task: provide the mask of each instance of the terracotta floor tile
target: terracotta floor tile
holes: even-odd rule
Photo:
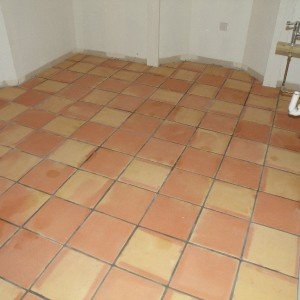
[[[148,100],[144,102],[137,110],[138,113],[155,117],[161,118],[165,118],[171,111],[174,107],[173,105],[166,103],[160,102],[158,101]]]
[[[73,72],[68,70],[63,70],[55,74],[51,77],[52,80],[67,83],[71,83],[73,82],[82,76],[83,75],[77,72]],[[74,66],[75,68],[75,65]]]
[[[49,195],[18,184],[16,184],[3,194],[1,195],[0,200],[0,217],[10,222],[20,226],[24,224],[49,198]]]
[[[187,70],[195,71],[196,72],[200,72],[205,71],[203,70],[207,67],[205,66],[207,65],[196,62],[188,61],[183,62],[180,66],[180,68]]]
[[[74,168],[49,160],[45,160],[36,166],[28,173],[22,178],[21,183],[30,186],[34,188],[45,192],[51,194],[55,192],[72,174],[74,172]]]
[[[300,128],[299,121],[297,118],[298,117],[293,117],[287,114],[288,113],[281,114],[283,113],[277,113],[275,117],[274,124],[274,126],[280,128],[297,132],[300,132]]]
[[[141,84],[157,87],[159,87],[166,79],[166,77],[157,75],[149,74],[143,74],[134,82]]]
[[[176,107],[168,117],[168,121],[169,120],[187,125],[194,126],[198,126],[205,114],[202,112],[201,111],[183,107]]]
[[[171,289],[168,289],[165,295],[164,300],[197,300],[197,299],[193,297],[179,292]]]
[[[239,258],[241,256],[244,242],[246,235],[248,227],[248,222],[245,220],[230,216],[225,214],[205,209],[201,213],[201,215],[194,230],[193,234],[191,238],[191,242],[223,253],[234,256]]]
[[[268,143],[269,138],[271,129],[269,126],[253,122],[245,121],[243,120],[238,123],[235,131],[234,135],[238,137],[247,139],[262,143]]]
[[[237,89],[233,89],[228,87],[223,86],[220,90],[216,98],[217,99],[222,101],[229,102],[241,105],[244,105],[246,101],[249,94],[248,92],[242,91]]]
[[[228,77],[231,71],[230,69],[221,66],[213,65],[209,65],[205,68],[204,72],[205,74],[209,74],[219,76]]]
[[[62,144],[53,152],[51,154],[49,157],[50,159],[66,164],[74,167],[78,167],[89,158],[92,153],[96,150],[96,147],[85,143],[73,140],[68,139]]]
[[[61,70],[58,68],[49,68],[47,69],[41,73],[38,74],[38,76],[45,79],[49,79],[55,74],[59,72]]]
[[[24,91],[26,90],[16,87],[5,87],[0,89],[0,98],[6,100],[10,101],[18,97],[27,91]]]
[[[274,147],[270,146],[268,149],[268,151],[266,159],[266,165],[286,171],[291,172],[293,172],[297,174],[300,174],[300,153],[284,149]]]
[[[132,62],[128,64],[124,67],[124,69],[132,71],[141,72],[147,71],[150,67],[145,64],[142,63]]]
[[[17,181],[23,176],[39,162],[41,160],[37,157],[20,151],[10,151],[1,157],[0,164],[0,176],[2,176],[8,179],[14,180]]]
[[[118,177],[123,171],[126,167],[130,161],[132,157],[131,156],[114,151],[102,148],[101,148],[91,156],[82,166],[82,168],[88,171],[92,172],[109,177],[114,179]]]
[[[189,92],[190,94],[199,96],[206,97],[211,99],[215,97],[218,91],[218,88],[213,86],[201,84],[194,84],[191,88]]]
[[[234,137],[231,141],[227,150],[226,154],[227,156],[259,164],[263,164],[264,162],[265,155],[267,150],[267,145],[260,143],[255,142],[250,140],[242,139],[235,137]]]
[[[271,168],[266,167],[264,170],[260,190],[275,195],[287,198],[292,200],[299,201],[300,199],[300,176],[295,174],[289,173],[279,170]]]
[[[106,78],[110,77],[112,75],[116,72],[117,72],[117,69],[112,68],[103,66],[102,66],[101,65],[97,67],[90,71],[89,74],[100,76]]]
[[[190,139],[195,131],[195,128],[193,127],[173,122],[165,121],[161,126],[155,133],[155,137],[172,142],[182,144],[187,144]]]
[[[176,165],[177,168],[211,177],[215,176],[218,168],[222,160],[222,156],[217,154],[212,153],[189,147],[188,147],[182,155]]]
[[[66,107],[72,104],[73,103],[71,100],[64,98],[56,96],[51,96],[39,104],[38,105],[37,107],[40,109],[46,110],[46,111],[54,113],[58,113],[60,112]]]
[[[82,60],[82,62],[94,64],[94,65],[98,65],[106,61],[107,59],[107,58],[99,56],[90,55],[86,57]]]
[[[205,85],[209,85],[213,86],[220,87],[222,86],[225,80],[226,79],[222,76],[218,76],[206,74],[203,74],[197,79],[197,83],[198,82]]]
[[[142,104],[144,100],[142,98],[126,95],[120,94],[111,101],[108,105],[110,107],[114,108],[131,112],[133,112]]]
[[[268,298],[273,300],[290,299],[296,299],[297,289],[297,280],[293,278],[263,268],[247,263],[243,262],[241,265],[233,297],[233,299],[238,300],[267,299]]]
[[[25,105],[23,105],[16,103],[11,103],[6,106],[0,109],[0,120],[4,121],[8,121],[16,117],[28,109]]]
[[[253,79],[246,71],[238,70],[233,70],[230,76],[230,78],[247,82],[252,83]]]
[[[169,166],[173,166],[176,162],[178,158],[181,154],[184,148],[184,146],[165,141],[153,138],[152,137],[137,155],[138,157],[153,161],[159,163],[164,164]]]
[[[243,218],[250,219],[252,212],[255,200],[256,192],[252,190],[220,181],[215,181],[209,194],[206,202],[205,207],[210,208],[214,210],[220,211],[231,215]]]
[[[63,299],[67,300],[76,299],[90,299],[96,291],[97,288],[102,281],[109,270],[109,266],[106,264],[80,253],[65,248],[51,263],[43,274],[33,286],[32,290],[50,299]]]
[[[5,192],[8,188],[12,186],[14,182],[5,178],[0,177],[0,195]]]
[[[139,84],[131,84],[130,86],[125,89],[122,93],[128,95],[138,97],[145,99],[149,97],[155,92],[156,88],[150,86]]]
[[[76,63],[75,61],[70,60],[67,60],[63,61],[59,63],[56,66],[55,64],[55,68],[61,69],[63,70],[67,69]]]
[[[58,242],[65,243],[68,239],[73,233],[80,225],[88,215],[90,211],[87,209],[76,205],[55,197],[48,201],[26,225],[25,227],[46,237],[53,239]]]
[[[290,102],[285,100],[279,100],[278,103],[276,110],[279,113],[286,113],[288,110]],[[273,99],[271,98],[266,98],[269,99]]]
[[[177,238],[186,240],[190,233],[193,225],[199,212],[199,207],[195,206],[185,202],[170,198],[165,196],[159,195],[151,205],[150,209],[148,210],[141,223],[141,226],[145,227],[158,232]]]
[[[34,294],[28,292],[23,299],[24,300],[42,300],[42,298]]]
[[[214,152],[218,154],[224,154],[227,148],[228,144],[230,140],[230,136],[212,131],[199,128],[195,133],[191,139],[189,144],[194,147],[202,150]]]
[[[206,129],[223,133],[228,134],[233,134],[235,127],[237,123],[237,119],[235,118],[225,116],[212,113],[206,113],[200,124],[200,127]]]
[[[103,198],[99,203],[96,208],[99,211],[132,223],[138,224],[142,218],[144,214],[151,202],[154,196],[154,193],[129,185],[118,182],[116,182],[106,195]]]
[[[31,89],[38,85],[39,84],[45,81],[45,79],[37,77],[33,77],[33,78],[26,81],[19,86],[25,89]]]
[[[274,88],[258,85],[253,85],[251,92],[252,93],[258,95],[264,96],[266,97],[277,98],[279,93],[279,89],[278,88]]]
[[[114,127],[118,127],[123,123],[124,123],[126,119],[130,116],[130,113],[128,112],[123,111],[115,109],[107,108],[105,107],[96,115],[91,119],[92,121],[103,124],[104,125]]]
[[[250,107],[246,107],[243,112],[241,118],[241,120],[258,123],[260,124],[267,125],[271,126],[273,121],[273,113],[270,111],[262,109]]]
[[[296,236],[256,224],[252,224],[248,236],[243,259],[288,275],[296,277],[298,273],[298,251],[299,249],[297,236]]]
[[[1,157],[5,154],[9,152],[11,149],[10,147],[0,145],[0,157]]]
[[[22,105],[28,106],[32,106],[36,105],[40,103],[48,97],[51,96],[47,93],[46,93],[34,90],[30,90],[24,93],[13,101]]]
[[[211,179],[207,177],[177,169],[174,169],[163,186],[160,192],[162,194],[195,204],[200,205],[202,204],[207,194],[212,183]]]
[[[81,86],[93,88],[97,86],[99,84],[105,80],[105,78],[100,76],[88,74],[85,74],[77,80],[74,82],[78,85],[82,85]]]
[[[2,247],[5,242],[13,235],[15,234],[15,233],[18,229],[17,227],[9,223],[2,220],[0,220],[0,247]],[[1,288],[0,286],[0,290],[1,292]],[[1,293],[0,291],[0,295],[1,297]]]
[[[99,90],[95,89],[94,90],[82,99],[80,100],[82,101],[91,103],[99,105],[105,105],[111,101],[111,100],[117,96],[117,93],[112,92],[103,90]]]
[[[253,94],[250,94],[247,100],[246,105],[248,106],[260,108],[268,110],[275,110],[276,108],[277,100],[278,99],[274,98],[265,97]]]
[[[86,55],[81,53],[77,53],[68,58],[69,60],[78,62],[82,60],[86,57]]]
[[[154,92],[150,98],[150,99],[167,103],[174,105],[175,105],[179,102],[183,95],[184,94],[180,93],[164,89],[157,89],[156,92]]]
[[[91,87],[79,85],[76,83],[72,83],[74,84],[71,84],[66,87],[59,92],[58,95],[59,96],[69,99],[73,101],[76,101],[82,98],[88,94],[91,90]]]
[[[79,62],[68,68],[69,71],[79,72],[82,73],[86,73],[95,68],[95,65],[93,64],[81,62]]]
[[[245,92],[250,92],[251,86],[252,86],[251,83],[246,82],[230,78],[231,79],[227,79],[224,85],[225,88],[229,88]]]
[[[31,110],[28,110],[21,114],[16,117],[14,121],[22,125],[36,129],[43,127],[45,125],[55,118],[55,115],[51,113],[40,110],[36,110],[35,109]]]
[[[199,73],[197,72],[186,70],[180,69],[173,73],[173,75],[171,77],[176,79],[190,81],[194,81],[199,75]]]
[[[88,120],[94,116],[101,108],[101,106],[96,104],[84,102],[79,101],[72,105],[64,109],[61,114],[66,117],[76,118],[77,119],[84,120]]]
[[[103,214],[97,212],[93,212],[80,228],[71,239],[68,244],[72,247],[77,249],[94,257],[110,263],[113,263],[116,258],[122,249],[135,228],[135,226],[128,223]]]
[[[238,117],[240,114],[243,108],[243,106],[238,104],[228,102],[217,100],[211,104],[211,105],[209,109],[210,111],[228,116],[234,117]]]
[[[15,300],[26,299],[22,297],[26,292],[26,291],[8,282],[1,279],[0,280],[0,295],[1,299],[13,299]]]
[[[67,86],[67,84],[65,83],[59,82],[57,81],[47,80],[34,87],[35,90],[37,90],[48,93],[56,93],[58,92]]]
[[[138,229],[131,238],[122,253],[117,262],[117,265],[137,274],[161,283],[166,284],[169,280],[181,253],[183,249],[184,244],[172,238],[143,229]]]
[[[56,193],[57,196],[62,198],[84,206],[91,208],[93,208],[109,188],[113,182],[111,180],[88,172],[78,170],[73,176],[69,178],[66,182]]]
[[[207,110],[207,109],[211,103],[212,100],[208,98],[200,96],[192,95],[185,95],[178,104],[180,106],[181,106],[193,109],[203,110],[203,111]]]
[[[157,192],[158,191],[168,175],[171,169],[165,166],[141,160],[135,159],[130,164],[120,178],[120,181],[153,191]]]
[[[100,65],[104,66],[109,67],[117,69],[120,69],[124,67],[129,64],[129,61],[125,61],[118,59],[108,59]]]
[[[160,300],[164,291],[164,287],[160,285],[154,283],[150,281],[117,268],[113,268],[98,291],[94,299],[99,300],[103,299],[112,300],[126,299],[137,300],[143,299],[146,300]]]
[[[171,282],[170,286],[184,292],[203,299],[229,299],[238,267],[238,261],[234,259],[194,246],[188,245],[181,259]]]
[[[284,148],[290,150],[299,152],[300,150],[300,143],[299,134],[298,134],[294,132],[284,130],[275,128],[273,128],[270,141],[270,144],[277,147]]]
[[[103,147],[114,150],[118,151],[131,155],[135,155],[142,147],[146,142],[148,140],[148,136],[146,135],[137,134],[134,132],[128,130],[120,129],[119,128],[103,145]]]
[[[258,196],[253,217],[253,221],[260,224],[288,232],[292,234],[299,235],[300,233],[300,225],[298,221],[300,217],[300,208],[298,203],[287,199],[272,195],[264,193],[259,193]]]
[[[81,141],[97,145],[101,144],[114,132],[115,128],[92,122],[87,122],[79,128],[78,129],[72,136],[72,138],[77,139]]]
[[[176,92],[182,93],[186,93],[190,87],[191,85],[192,84],[188,81],[181,80],[177,79],[167,79],[161,86],[161,88],[169,90]]]
[[[5,146],[12,147],[13,147],[18,143],[28,136],[32,131],[32,129],[16,124],[9,124],[1,130],[0,131],[0,144]]]
[[[23,230],[21,230],[12,238],[10,242],[0,249],[0,262],[1,266],[0,275],[5,278],[23,287],[28,288],[34,281],[60,249],[59,245],[53,242],[43,238],[33,233]]]
[[[164,67],[160,66],[162,67],[152,67],[148,70],[146,71],[152,74],[159,75],[167,77],[171,76],[173,74],[174,70],[173,68]]]

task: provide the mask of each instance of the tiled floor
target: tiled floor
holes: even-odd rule
[[[0,89],[0,299],[38,299],[165,300],[194,299],[217,300],[295,300],[297,291],[300,223],[300,120],[287,115],[288,97],[280,95],[278,90],[264,87],[244,72],[220,67],[189,62],[167,64],[158,68],[151,68],[141,64],[78,54],[17,87]]]

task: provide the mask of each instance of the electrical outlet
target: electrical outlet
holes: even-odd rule
[[[219,26],[219,30],[222,31],[227,31],[228,29],[228,23],[224,22],[220,22]]]

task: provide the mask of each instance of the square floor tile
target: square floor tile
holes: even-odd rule
[[[140,187],[153,191],[157,192],[158,191],[168,175],[170,171],[170,168],[157,164],[151,163],[146,161],[135,159],[130,164],[120,178],[120,181]]]
[[[202,204],[207,194],[212,183],[211,179],[207,177],[177,169],[174,169],[163,186],[160,192],[162,194],[195,204],[200,205]]]
[[[20,96],[15,99],[14,102],[27,106],[33,106],[38,104],[48,97],[50,94],[34,90],[29,90]]]
[[[200,72],[204,71],[205,67],[206,69],[206,64],[202,64],[197,62],[186,61],[184,62],[180,65],[180,68],[187,70],[195,71],[196,72]]]
[[[4,121],[8,121],[14,118],[28,109],[26,106],[16,103],[9,103],[9,104],[0,109],[0,120]]]
[[[0,265],[1,263],[0,275],[5,278],[25,288],[29,288],[30,286],[60,249],[59,245],[53,242],[28,231],[21,230],[3,247],[0,250]]]
[[[251,93],[258,95],[264,96],[267,97],[277,98],[279,93],[279,89],[277,88],[273,88],[265,86],[263,86],[259,84],[254,84],[252,88]]]
[[[49,157],[50,159],[69,165],[74,167],[78,167],[89,158],[92,153],[96,150],[96,147],[89,144],[73,140],[68,139],[52,153]]]
[[[2,156],[0,162],[0,176],[2,176],[8,179],[14,180],[17,181],[23,176],[39,162],[41,160],[37,157],[20,151],[10,151]]]
[[[179,102],[183,95],[184,94],[168,90],[163,89],[159,89],[155,92],[154,92],[150,98],[152,100],[154,100],[168,103],[174,105],[175,105]]]
[[[224,87],[238,90],[246,92],[250,92],[251,87],[251,83],[245,82],[243,81],[230,78],[231,79],[227,79],[224,85]]]
[[[60,71],[60,69],[56,68],[49,68],[44,71],[38,74],[39,77],[43,79],[50,79],[52,76]],[[43,82],[47,81],[45,80],[41,81]]]
[[[58,92],[67,86],[67,84],[65,83],[59,82],[57,81],[47,80],[34,87],[35,90],[38,90],[44,92],[50,93],[54,93]]]
[[[133,71],[142,72],[143,72],[149,69],[150,67],[143,63],[132,62],[130,63],[124,67],[124,69]]]
[[[298,132],[300,131],[300,126],[298,122],[297,123],[297,118],[295,118],[285,113],[277,113],[275,117],[274,124],[274,126],[280,128],[293,131]]]
[[[65,243],[68,239],[73,233],[81,224],[88,215],[90,211],[87,209],[55,197],[48,201],[38,212],[26,225],[25,227],[46,237],[53,239],[58,242]]]
[[[83,120],[88,120],[94,116],[102,107],[102,106],[92,103],[90,103],[79,101],[64,109],[61,113],[63,116]]]
[[[44,129],[63,136],[67,137],[69,136],[77,130],[80,126],[84,124],[84,121],[65,117],[61,116],[58,116],[43,127]]]
[[[209,85],[213,86],[220,87],[222,86],[225,80],[226,79],[222,76],[219,76],[207,74],[203,74],[197,79],[197,83],[198,82],[205,85]]]
[[[195,128],[193,127],[173,122],[165,121],[156,132],[155,137],[172,142],[182,144],[187,144],[191,137],[194,133],[195,132]]]
[[[245,108],[242,114],[241,119],[246,121],[258,123],[260,124],[267,125],[271,126],[273,121],[273,113],[270,111],[262,109],[250,107],[245,107]]]
[[[213,152],[219,154],[224,154],[227,148],[228,144],[230,140],[230,136],[220,133],[212,131],[199,128],[197,130],[191,139],[189,144],[194,147],[200,149],[207,151]]]
[[[185,95],[178,104],[180,106],[186,107],[188,108],[201,110],[206,111],[209,106],[211,105],[212,101],[210,98],[200,96],[192,95]]]
[[[194,246],[188,245],[181,259],[171,282],[170,286],[176,289],[197,297],[204,299],[229,299],[238,267],[238,261],[234,259],[215,253],[211,251]]]
[[[155,117],[161,118],[165,118],[171,111],[174,107],[173,105],[158,101],[148,100],[144,102],[137,110],[138,113]]]
[[[189,92],[190,94],[199,96],[206,97],[211,99],[215,97],[217,93],[218,89],[218,88],[213,86],[201,84],[194,84],[190,90]]]
[[[15,234],[15,233],[18,229],[19,228],[9,223],[2,220],[0,220],[0,233],[1,231],[0,238],[0,247],[2,247],[5,242],[13,235]],[[1,296],[1,291],[0,293]],[[1,287],[0,289],[1,290]]]
[[[66,165],[49,160],[44,160],[39,164],[32,169],[28,174],[22,178],[21,183],[28,185],[34,188],[45,192],[51,194],[55,192],[73,173],[75,169]]]
[[[230,78],[246,82],[252,83],[253,81],[253,77],[249,75],[246,71],[238,70],[233,70],[230,76]]]
[[[163,76],[150,74],[144,73],[135,81],[137,83],[151,86],[158,87],[166,80],[166,77]]]
[[[194,223],[199,212],[199,207],[193,205],[188,203],[171,198],[165,196],[159,195],[152,204],[149,210],[148,210],[141,223],[141,226],[148,228],[173,237],[186,240],[188,237]]]
[[[246,103],[247,106],[255,107],[270,110],[275,110],[276,108],[277,100],[278,99],[274,98],[265,97],[253,94],[250,94]]]
[[[151,202],[154,196],[154,193],[129,185],[118,182],[116,182],[113,186],[103,198],[99,203],[96,208],[99,211],[107,214],[124,220],[133,223],[138,224],[142,218],[144,214]]]
[[[187,70],[180,69],[176,71],[171,77],[177,79],[185,80],[190,81],[194,81],[199,75],[199,73]]]
[[[201,213],[200,217],[194,230],[193,234],[191,238],[191,242],[226,254],[234,256],[239,258],[241,256],[244,243],[247,232],[248,226],[248,221],[234,217],[230,216],[226,214],[204,209]]]
[[[147,85],[137,84],[131,84],[130,86],[125,89],[122,93],[128,95],[138,97],[145,99],[149,97],[155,92],[156,88]]]
[[[204,151],[194,148],[188,147],[182,155],[176,165],[177,168],[211,177],[213,177],[216,173],[222,160],[223,156],[216,154]]]
[[[184,149],[184,146],[169,142],[153,138],[152,137],[147,143],[141,150],[137,155],[138,157],[142,158],[170,166],[174,165]]]
[[[174,71],[174,69],[166,67],[160,66],[162,67],[152,67],[148,70],[146,71],[153,74],[164,76],[167,77],[171,76]]]
[[[103,124],[104,125],[114,127],[119,127],[130,115],[130,113],[128,112],[123,111],[115,109],[113,109],[105,107],[99,113],[93,117],[91,121],[92,121]]]
[[[39,156],[46,156],[51,152],[58,147],[59,144],[63,141],[63,137],[44,131],[35,131],[18,144],[17,146],[20,150]]]
[[[126,95],[121,94],[117,96],[108,104],[109,107],[126,111],[133,112],[142,104],[144,100],[142,98],[138,97],[137,97]]]
[[[190,87],[191,85],[191,83],[187,81],[175,79],[167,79],[161,86],[161,88],[177,92],[182,93],[186,93]]]
[[[146,142],[148,139],[148,135],[140,134],[136,134],[135,132],[127,130],[122,129],[118,129],[103,145],[103,147],[122,152],[131,155],[135,155],[142,147]]]
[[[51,263],[43,274],[33,286],[32,290],[50,299],[64,299],[68,300],[75,299],[90,299],[96,291],[97,288],[103,280],[109,269],[108,265],[85,255],[68,249],[64,249]]]
[[[271,137],[270,142],[271,145],[278,147],[287,149],[292,151],[296,151],[299,152],[300,150],[300,142],[299,135],[295,132],[280,129],[276,128],[273,128]]]
[[[166,284],[169,280],[178,260],[183,249],[184,244],[172,238],[143,229],[138,229],[131,238],[129,242],[121,254],[117,262],[117,265],[130,271],[147,278]]]
[[[26,291],[8,282],[1,279],[0,280],[0,295],[1,299],[13,299],[17,300],[24,299],[23,297],[26,292]]]
[[[250,219],[252,212],[255,200],[256,192],[252,190],[220,181],[215,181],[210,192],[206,202],[205,207],[207,207],[219,211],[224,212],[231,215],[243,218]]]
[[[267,268],[275,270],[290,276],[296,277],[298,273],[298,237],[287,233],[270,228],[255,224],[252,224],[248,235],[244,255],[244,259]]]
[[[264,193],[258,193],[255,209],[253,217],[253,221],[260,224],[280,230],[288,232],[296,235],[300,235],[300,224],[298,221],[300,217],[300,208],[298,203],[287,199],[272,195]]]
[[[0,145],[0,157],[1,157],[5,154],[9,152],[11,149],[10,147]]]
[[[94,89],[93,91],[86,96],[80,101],[82,101],[99,105],[105,105],[118,95],[115,93],[108,91]]]
[[[89,74],[100,76],[106,78],[110,77],[112,75],[116,72],[117,72],[117,69],[112,68],[104,66],[101,66],[101,65],[97,67],[90,71]]]
[[[102,285],[98,291],[94,299],[97,300],[107,299],[112,300],[125,299],[138,300],[142,299],[147,300],[157,300],[161,299],[164,291],[164,287],[160,285],[154,283],[150,281],[117,268],[112,268],[112,269]]]
[[[70,67],[69,68],[70,71],[78,72],[82,73],[86,73],[90,71],[91,69],[95,68],[95,65],[93,64],[83,62],[79,62]]]
[[[233,297],[233,299],[238,300],[266,299],[278,300],[285,299],[297,299],[297,280],[293,278],[254,265],[247,263],[243,262],[241,265]]]
[[[180,123],[192,126],[198,126],[200,122],[204,116],[205,115],[203,111],[202,113],[201,111],[183,107],[176,107],[168,117],[169,120]]]
[[[108,78],[99,84],[97,87],[98,88],[102,90],[113,92],[121,92],[130,85],[130,82],[122,80],[110,78]]]
[[[289,173],[279,170],[266,167],[264,170],[260,190],[275,195],[287,198],[292,200],[299,201],[300,199],[300,176],[295,174]]]
[[[0,98],[6,100],[10,101],[16,98],[26,92],[24,91],[26,90],[16,87],[5,87],[0,89]]]
[[[164,298],[162,299],[167,300],[197,300],[197,299],[189,295],[173,290],[169,288],[166,293]]]
[[[7,126],[3,128],[0,132],[0,144],[6,146],[10,147],[14,147],[19,141],[21,141],[32,132],[32,129],[16,124],[8,124]]]
[[[46,194],[18,184],[16,184],[3,194],[1,195],[0,200],[0,217],[8,221],[20,226],[24,224],[49,198],[50,196]]]
[[[218,172],[217,177],[218,179],[235,184],[254,189],[258,189],[259,184],[262,171],[262,167],[258,165],[248,162],[228,157],[225,157]]]
[[[248,92],[243,91],[226,87],[223,86],[220,90],[216,98],[217,99],[222,101],[229,102],[237,104],[244,105],[246,101],[249,94]]]
[[[204,72],[205,74],[209,74],[213,75],[218,76],[228,77],[231,71],[230,69],[221,66],[213,65],[209,65],[205,68]]]
[[[127,61],[122,60],[118,59],[109,59],[105,61],[100,65],[107,67],[109,67],[115,69],[120,69],[124,67],[130,63]],[[117,71],[119,70],[114,70]]]
[[[88,171],[92,172],[109,177],[115,179],[121,174],[128,164],[132,158],[131,156],[114,151],[107,149],[101,148],[91,156],[82,166],[82,168]]]
[[[76,81],[75,83],[78,85],[80,85],[86,87],[94,88],[95,87],[102,82],[105,78],[100,76],[88,74],[85,74],[77,80]]]
[[[93,208],[105,193],[112,184],[112,180],[87,172],[78,170],[72,177],[67,180],[67,181],[56,193],[57,196],[90,208]]]
[[[83,75],[77,72],[73,72],[68,70],[63,70],[53,75],[51,78],[53,80],[66,83],[71,83],[73,82],[82,76]]]
[[[51,96],[49,97],[39,104],[36,106],[40,109],[46,110],[46,111],[54,113],[58,113],[60,112],[66,107],[72,104],[73,103],[71,100],[64,98],[56,96]]]
[[[210,111],[228,116],[235,117],[239,117],[240,113],[242,112],[243,106],[238,104],[216,100],[211,105],[209,109]]]
[[[43,78],[37,77],[33,77],[33,78],[26,81],[19,86],[25,89],[31,89],[33,88],[40,83],[45,81],[45,79]]]
[[[74,83],[69,85],[58,93],[59,96],[72,100],[74,102],[79,100],[85,97],[92,89],[91,87],[87,86],[83,86],[76,83]]]
[[[126,222],[117,219],[97,212],[93,212],[80,228],[71,239],[68,244],[70,246],[88,254],[94,257],[108,262],[112,264],[126,243],[133,231],[135,226]]]
[[[14,184],[14,182],[5,178],[0,177],[0,196],[3,193],[10,187]]]

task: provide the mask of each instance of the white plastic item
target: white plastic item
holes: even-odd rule
[[[289,114],[293,116],[300,116],[300,103],[298,106],[298,102],[300,97],[300,92],[296,91],[293,95],[289,106]]]

